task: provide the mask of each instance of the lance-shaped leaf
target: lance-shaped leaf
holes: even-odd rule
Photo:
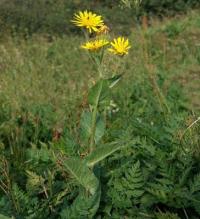
[[[92,123],[92,113],[88,111],[84,111],[81,116],[80,129],[81,139],[84,141],[88,141],[91,135]],[[103,117],[101,115],[97,115],[96,123],[95,136],[95,142],[98,143],[103,136],[105,131],[105,123]]]
[[[107,144],[102,146],[97,147],[94,151],[85,158],[86,160],[87,166],[91,167],[92,166],[93,166],[107,157],[116,151],[122,148],[125,145],[122,145],[114,143],[109,143],[111,144]]]
[[[90,139],[91,134],[92,130],[91,132],[92,122],[92,113],[88,111],[83,111],[82,116],[81,114],[80,127],[80,136],[82,141],[88,141],[89,137]]]
[[[115,86],[120,80],[122,76],[122,74],[118,74],[120,75],[116,75],[111,78],[107,79],[102,79],[100,80],[90,89],[88,97],[88,101],[91,106],[105,106],[109,105],[111,98],[111,88]]]
[[[73,178],[75,178],[77,182],[81,185],[88,191],[93,195],[95,193],[99,183],[98,180],[94,174],[87,166],[85,162],[77,158],[71,158],[62,162],[63,166],[66,168],[67,172],[69,172]]]
[[[121,79],[122,78],[122,74],[118,74],[120,75],[116,75],[111,78],[107,79],[109,84],[109,88],[111,88],[115,86]]]
[[[101,79],[90,89],[88,97],[88,101],[91,106],[108,105],[108,104],[110,101],[111,94],[110,93],[109,83],[108,80],[105,80]]]

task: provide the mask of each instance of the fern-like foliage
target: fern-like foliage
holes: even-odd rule
[[[27,185],[26,183],[27,190],[31,191],[33,193],[37,192],[41,190],[41,185],[44,184],[45,179],[41,176],[34,172],[27,170]]]
[[[195,175],[193,179],[190,181],[189,185],[190,197],[189,197],[191,200],[192,205],[191,203],[191,205],[195,208],[196,212],[200,215],[200,173],[196,175]]]
[[[26,192],[19,188],[20,187],[16,184],[13,184],[12,188],[13,200],[14,198],[13,203],[16,205],[14,206],[19,215],[22,214],[23,214],[23,212],[30,208],[31,201],[30,198]]]
[[[112,177],[108,184],[111,186],[112,185],[111,189],[109,191],[109,197],[111,198],[112,202],[117,208],[121,208],[130,207],[134,205],[139,203],[139,199],[141,198],[145,191],[144,190],[144,178],[140,168],[140,163],[138,160],[137,162],[133,164],[133,166],[128,167],[130,168],[125,169],[124,174],[122,171],[120,175],[121,176],[115,175]]]

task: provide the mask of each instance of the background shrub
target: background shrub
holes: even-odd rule
[[[165,14],[173,15],[187,10],[192,7],[198,7],[200,4],[198,0],[178,0],[175,2],[172,0],[143,0],[140,9],[139,14],[136,14],[134,10],[120,10],[120,0],[114,1],[103,0],[101,1],[97,0],[93,1],[85,0],[84,1],[76,0],[11,0],[13,1],[5,0],[0,2],[0,24],[1,32],[8,31],[12,33],[21,32],[26,35],[30,35],[37,32],[52,34],[68,34],[76,31],[70,22],[70,20],[75,11],[83,9],[91,9],[98,12],[100,11],[111,23],[111,27],[114,26],[117,32],[122,31],[120,27],[126,25],[130,27],[133,23],[136,15],[140,16],[144,14],[157,15],[161,16]]]

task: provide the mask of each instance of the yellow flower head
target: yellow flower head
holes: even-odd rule
[[[97,32],[97,35],[106,34],[110,31],[110,28],[106,25],[104,25],[100,27]]]
[[[75,25],[79,27],[83,27],[89,30],[90,34],[93,30],[93,32],[97,32],[98,30],[98,28],[102,27],[104,24],[102,17],[94,13],[90,12],[88,12],[87,10],[83,12],[80,11],[78,14],[74,14],[74,19],[72,21]]]
[[[125,37],[118,37],[118,38],[113,40],[113,42],[111,42],[111,45],[112,47],[108,49],[111,53],[122,56],[128,54],[128,50],[132,47],[129,44],[129,40],[124,38]]]
[[[106,40],[104,39],[100,39],[98,40],[90,41],[85,43],[85,44],[81,46],[82,48],[90,51],[97,51],[106,45],[110,43]]]

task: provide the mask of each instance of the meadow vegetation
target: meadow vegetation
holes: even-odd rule
[[[109,218],[118,219],[122,218],[137,219],[200,219],[200,81],[200,10],[193,10],[184,15],[161,19],[155,18],[143,23],[139,26],[134,23],[129,25],[129,30],[121,31],[128,36],[131,47],[128,54],[120,58],[104,50],[103,78],[99,77],[96,66],[84,50],[79,47],[86,41],[79,32],[67,35],[32,34],[24,36],[24,32],[8,35],[2,35],[0,46],[0,69],[1,73],[0,88],[0,219],[14,218],[19,219],[64,219]],[[109,40],[117,37],[116,32],[123,29],[122,25],[109,33]],[[93,121],[95,108],[97,100],[97,110],[96,117]],[[94,127],[94,132],[88,128]]]

